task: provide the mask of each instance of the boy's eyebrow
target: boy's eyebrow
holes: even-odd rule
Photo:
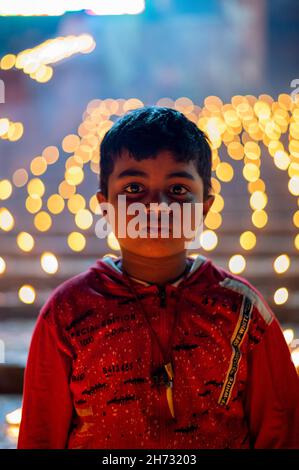
[[[117,177],[117,179],[120,179],[129,176],[139,176],[148,177],[148,173],[141,171],[143,170],[138,170],[134,168],[128,168],[120,173]],[[186,171],[182,170],[183,171],[179,171],[173,172],[167,175],[166,178],[178,177],[182,177],[195,181],[195,180],[194,176],[190,173]]]

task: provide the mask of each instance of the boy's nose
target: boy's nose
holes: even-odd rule
[[[161,192],[157,193],[157,192],[153,195],[149,195],[148,199],[145,203],[145,212],[149,218],[151,214],[155,214],[155,216],[158,217],[158,220],[160,224],[162,213],[170,214],[169,217],[171,217],[171,211],[169,208],[169,202],[167,197],[168,196]]]
[[[149,206],[151,204],[159,204],[157,205],[164,203],[168,206],[169,202],[169,200],[166,194],[162,191],[156,191],[156,192],[149,194],[148,200],[145,202],[146,206]],[[158,210],[157,208],[156,210]]]

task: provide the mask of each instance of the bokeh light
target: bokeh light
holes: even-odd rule
[[[20,232],[17,237],[17,244],[22,251],[29,252],[33,249],[34,245],[34,239],[31,234],[30,234],[26,232]]]
[[[53,253],[49,252],[46,252],[41,255],[41,266],[44,271],[49,274],[55,274],[58,270],[58,262],[57,258]]]
[[[35,289],[30,285],[23,285],[19,290],[18,295],[19,293],[19,298],[22,302],[26,304],[30,304],[34,303],[36,296]]]
[[[277,289],[274,294],[274,301],[277,305],[281,305],[287,302],[288,298],[288,289],[284,287],[280,287],[282,288]]]
[[[235,254],[237,255],[233,255],[229,260],[229,263],[228,263],[230,271],[235,274],[238,274],[244,271],[246,267],[246,262],[245,258],[241,255],[239,254]]]

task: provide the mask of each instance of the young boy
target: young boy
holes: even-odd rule
[[[96,261],[90,269],[68,280],[56,288],[40,312],[32,338],[25,375],[22,418],[18,448],[113,448],[178,449],[229,448],[299,448],[299,381],[278,321],[260,293],[246,280],[223,269],[201,254],[194,258],[186,255],[185,236],[174,237],[171,228],[167,239],[161,236],[164,229],[159,218],[158,237],[118,237],[122,256],[106,256]],[[126,195],[126,208],[136,202],[144,204],[146,214],[151,203],[189,203],[194,208],[196,203],[201,203],[205,217],[214,200],[211,190],[211,151],[205,135],[181,113],[172,109],[152,106],[132,111],[117,121],[105,135],[100,148],[100,190],[97,194],[100,203],[108,202],[117,210],[119,195]],[[128,227],[133,216],[126,213],[125,220]],[[148,220],[143,233],[148,233]],[[116,214],[116,230],[119,222]]]

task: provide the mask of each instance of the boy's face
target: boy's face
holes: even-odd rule
[[[96,193],[99,203],[108,202],[113,206],[115,214],[115,226],[111,223],[115,235],[118,240],[120,247],[137,255],[148,257],[160,257],[174,255],[186,250],[184,243],[193,239],[193,237],[184,238],[183,227],[187,220],[181,216],[179,220],[173,211],[169,212],[169,232],[166,233],[167,237],[162,237],[163,230],[158,228],[156,238],[152,237],[147,226],[150,222],[149,212],[151,203],[166,203],[165,208],[174,203],[178,203],[183,215],[183,203],[188,203],[191,207],[191,216],[189,222],[190,230],[195,230],[195,203],[202,203],[203,220],[208,212],[214,200],[214,196],[210,196],[207,200],[203,202],[203,182],[196,169],[193,161],[187,162],[176,162],[171,151],[163,150],[158,153],[156,158],[137,161],[129,155],[127,151],[122,152],[121,157],[116,160],[113,171],[109,176],[107,200],[100,190]],[[137,216],[139,212],[132,212],[133,216],[126,214],[131,203],[141,203],[146,216],[143,231],[145,237],[131,238],[128,223]],[[128,230],[125,238],[118,236],[118,230],[120,222],[118,211],[119,195],[126,196],[125,214],[121,213],[122,222]],[[177,223],[181,228],[181,238],[175,238],[172,229]],[[150,209],[158,215],[156,219],[159,228],[161,212]],[[133,225],[137,231],[141,228],[137,223]],[[198,214],[198,208],[198,204],[196,208]]]

